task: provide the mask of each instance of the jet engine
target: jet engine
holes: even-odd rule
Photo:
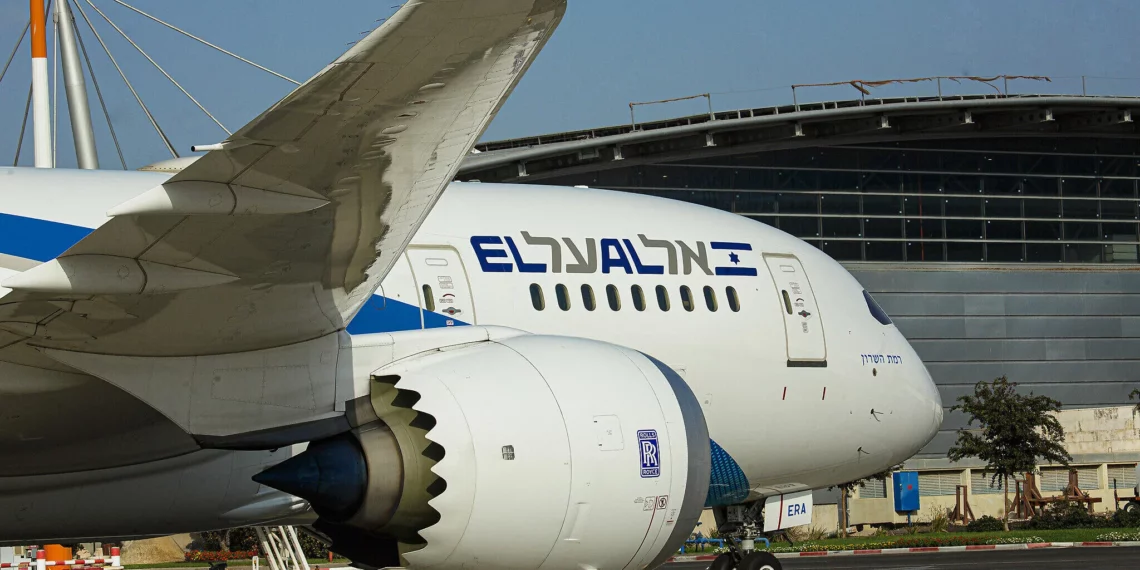
[[[258,475],[255,480],[307,499],[320,517],[314,528],[331,539],[334,549],[360,565],[423,568],[641,568],[659,565],[691,534],[704,505],[710,477],[710,444],[703,414],[691,390],[674,371],[653,358],[626,348],[578,338],[526,335],[434,350],[393,362],[371,373],[369,396],[354,402],[355,431],[311,444],[307,451]]]

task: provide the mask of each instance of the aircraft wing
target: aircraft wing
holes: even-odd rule
[[[111,210],[112,219],[56,259],[4,282],[13,291],[0,309],[6,332],[34,336],[42,346],[108,354],[162,356],[212,354],[263,349],[312,339],[342,329],[375,290],[416,231],[476,141],[562,18],[566,0],[412,0],[332,64],[169,181]]]

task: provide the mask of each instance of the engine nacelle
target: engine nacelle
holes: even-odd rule
[[[392,564],[397,542],[403,563],[413,568],[640,568],[657,566],[679,547],[695,526],[707,495],[710,473],[709,438],[699,403],[676,372],[637,351],[579,338],[524,335],[500,340],[449,347],[402,359],[373,372],[370,400],[378,421],[366,424],[352,434],[312,444],[310,450],[258,476],[260,481],[308,499],[322,518],[315,527],[331,537],[336,548],[358,561],[378,566]]]

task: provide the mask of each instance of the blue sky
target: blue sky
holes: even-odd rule
[[[486,133],[485,140],[547,133],[629,122],[629,103],[711,92],[718,110],[791,102],[790,84],[948,75],[1049,75],[1054,83],[1012,82],[1011,90],[1080,93],[1080,75],[1088,75],[1090,93],[1140,95],[1140,72],[1133,63],[1140,50],[1140,3],[1133,0],[621,0],[572,0],[565,21]],[[234,0],[133,0],[131,4],[300,81],[313,74],[393,11],[398,1]],[[291,90],[292,85],[203,47],[108,0],[93,0],[228,127],[235,130]],[[217,142],[226,136],[84,3],[104,39],[181,153],[189,154],[189,145]],[[79,21],[129,165],[134,168],[169,156],[85,25]],[[29,66],[26,40],[0,87],[0,164],[11,164],[27,92]],[[0,0],[0,65],[6,59],[27,19],[27,0]],[[698,113],[706,103],[693,101],[639,108],[638,120]],[[60,94],[59,165],[72,166],[75,162],[62,87]],[[99,108],[93,107],[103,167],[119,165]],[[857,97],[858,93],[846,86],[800,90],[801,100],[829,100]],[[877,95],[933,94],[935,87],[931,85],[880,88]],[[946,92],[984,92],[986,85],[945,85]],[[30,137],[26,139],[21,164],[31,164]]]

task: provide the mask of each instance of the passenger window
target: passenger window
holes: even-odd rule
[[[581,286],[583,302],[584,307],[589,311],[594,311],[596,307],[595,297],[591,285],[585,284]]]
[[[687,286],[681,286],[680,290],[682,305],[685,310],[690,312],[694,310],[694,305],[692,296],[690,288]]]
[[[435,311],[435,301],[432,289],[430,285],[424,284],[422,288],[424,300],[424,306],[427,311]]]
[[[783,290],[781,291],[787,314],[791,315],[793,312],[791,300],[787,290]]]
[[[530,287],[530,292],[533,306],[535,310],[542,311],[545,307],[545,303],[542,289],[540,285],[536,284],[532,284]]]
[[[631,288],[631,294],[635,308],[639,311],[643,311],[646,309],[646,305],[643,290],[639,285],[633,285]]]
[[[738,297],[737,292],[734,287],[730,286],[726,288],[726,296],[727,296],[730,309],[734,312],[740,312],[740,305]]]
[[[715,292],[712,287],[706,285],[703,289],[704,296],[707,307],[710,312],[716,312],[718,308],[717,300],[715,296]]]
[[[562,284],[558,284],[556,287],[556,297],[560,309],[567,312],[570,308],[570,302],[568,290],[566,286]]]
[[[617,287],[613,285],[607,285],[607,297],[610,308],[614,311],[620,310],[620,299]]]
[[[668,311],[670,308],[670,303],[667,288],[661,284],[656,287],[656,295],[659,306],[662,311]]]

